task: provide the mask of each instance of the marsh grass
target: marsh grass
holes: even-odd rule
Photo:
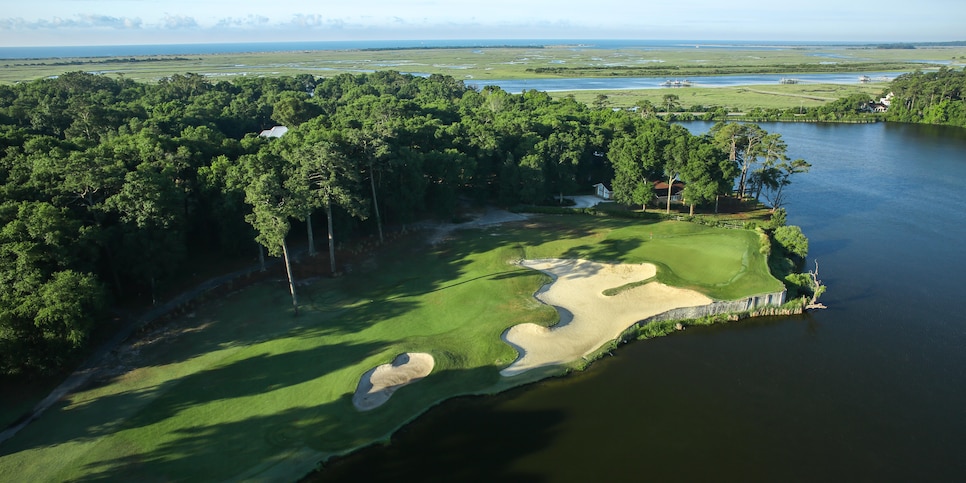
[[[921,61],[951,62],[953,67],[961,65],[966,57],[966,47],[925,47],[909,50],[896,50],[835,47],[804,47],[770,50],[752,49],[704,49],[686,45],[674,48],[648,49],[633,48],[603,49],[560,45],[540,48],[436,48],[432,49],[291,51],[190,55],[43,59],[0,59],[0,82],[14,82],[46,77],[79,70],[124,76],[135,80],[152,82],[176,73],[194,72],[218,79],[229,79],[240,76],[263,76],[292,75],[308,73],[321,76],[382,70],[429,74],[438,73],[483,86],[487,80],[564,77],[580,76],[579,70],[560,75],[532,71],[544,67],[595,68],[597,76],[610,76],[623,67],[657,67],[673,69],[681,75],[714,67],[760,72],[764,69],[777,73],[801,72],[802,66],[829,71],[881,70],[875,66],[902,64],[910,70],[935,66]]]
[[[558,99],[571,96],[579,102],[592,106],[598,95],[607,95],[608,107],[619,108],[629,108],[641,105],[645,100],[658,107],[659,114],[663,113],[661,107],[665,95],[672,94],[679,96],[679,105],[678,112],[696,109],[701,112],[710,107],[722,107],[730,111],[744,112],[755,108],[768,109],[804,109],[821,106],[829,102],[855,94],[861,94],[873,97],[881,95],[883,90],[888,87],[888,83],[869,83],[867,84],[810,84],[741,86],[733,87],[695,87],[668,89],[642,89],[583,91],[564,91],[552,92],[551,96]]]

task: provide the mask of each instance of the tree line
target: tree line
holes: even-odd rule
[[[863,94],[854,94],[819,106],[779,109],[775,108],[754,108],[736,115],[725,107],[696,105],[683,107],[677,94],[666,94],[660,106],[646,100],[642,101],[634,110],[650,115],[659,116],[671,121],[703,120],[708,121],[738,120],[748,122],[785,121],[798,122],[873,122],[880,121],[947,125],[966,128],[966,100],[963,95],[966,84],[966,69],[955,70],[945,66],[934,72],[915,71],[901,75],[892,80],[879,96],[873,97]],[[891,93],[893,98],[886,112],[873,112],[871,106]],[[607,102],[605,96],[597,102]]]
[[[588,190],[596,182],[611,184],[618,201],[645,206],[654,199],[656,181],[685,181],[684,199],[692,206],[711,205],[738,186],[740,195],[765,196],[777,208],[791,176],[808,169],[805,161],[787,159],[781,138],[752,124],[720,123],[708,135],[694,136],[684,128],[639,113],[592,107],[532,90],[515,96],[493,86],[476,90],[449,76],[422,77],[385,72],[317,78],[311,76],[247,78],[216,82],[196,74],[175,75],[150,84],[74,71],[58,77],[0,87],[0,373],[27,374],[56,371],[69,365],[116,310],[155,302],[161,292],[201,260],[253,256],[258,246],[288,261],[295,229],[313,252],[316,233],[326,236],[330,269],[337,271],[336,247],[358,235],[378,236],[427,216],[453,217],[461,199],[509,205],[561,202],[564,195]],[[288,126],[290,132],[277,139],[257,135],[274,124]],[[299,308],[294,284],[290,284],[294,308]]]
[[[937,71],[924,73],[919,71],[901,75],[891,82],[889,92],[893,93],[893,98],[888,110],[883,117],[886,121],[948,125],[966,128],[966,98],[963,97],[966,92],[966,69],[956,70],[944,66]]]

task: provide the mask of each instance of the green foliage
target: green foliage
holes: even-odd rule
[[[776,242],[780,246],[788,253],[802,259],[806,258],[808,251],[808,240],[802,232],[800,227],[792,225],[787,225],[776,228],[774,232],[774,238]]]
[[[766,228],[772,230],[785,226],[787,221],[787,211],[783,208],[778,208],[772,212],[771,216],[766,224]]]
[[[788,300],[799,298],[803,296],[811,296],[813,292],[813,288],[811,276],[806,273],[790,273],[784,277],[785,286],[788,291],[787,296]]]
[[[772,247],[771,239],[767,232],[766,232],[760,228],[756,228],[756,233],[758,234],[759,242],[759,253],[767,257],[771,255]]]
[[[893,96],[889,107],[883,118],[890,121],[938,124],[943,124],[961,127],[966,127],[966,94],[966,69],[957,70],[947,67],[942,67],[938,71],[925,73],[918,70],[914,72],[901,75],[892,81],[883,95],[891,92]]]
[[[451,218],[462,202],[497,202],[505,206],[543,203],[587,190],[596,182],[612,185],[617,200],[642,207],[657,195],[652,183],[675,177],[686,182],[685,196],[690,204],[709,204],[732,189],[739,164],[712,138],[696,137],[653,116],[654,111],[673,110],[678,100],[670,96],[659,106],[642,102],[640,113],[591,108],[571,98],[556,99],[535,90],[514,96],[492,86],[476,90],[451,77],[436,74],[428,78],[391,72],[341,74],[322,79],[310,75],[249,77],[217,82],[199,74],[177,73],[152,84],[77,72],[0,88],[0,228],[0,275],[3,279],[1,330],[8,341],[28,340],[41,306],[36,297],[74,287],[93,294],[91,283],[131,305],[152,303],[194,273],[197,261],[252,254],[259,242],[272,254],[284,255],[296,221],[310,221],[314,211],[325,211],[333,269],[335,243],[351,246],[353,235],[381,234],[385,227],[400,227],[431,214]],[[67,346],[81,348],[102,315],[93,295],[88,301],[53,307],[42,315],[45,327],[76,327],[57,333]],[[581,212],[653,221],[662,219],[650,214],[603,206]],[[26,367],[42,346],[23,343],[7,352]],[[256,133],[279,122],[292,128],[282,139],[260,138]],[[0,370],[15,371],[13,361]],[[85,316],[73,317],[78,306]]]

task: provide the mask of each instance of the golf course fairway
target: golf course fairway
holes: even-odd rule
[[[531,216],[530,220],[455,231],[447,241],[431,246],[421,234],[404,238],[363,262],[343,277],[299,285],[300,315],[294,316],[284,280],[255,285],[202,305],[197,310],[118,348],[112,368],[66,397],[0,447],[0,481],[130,480],[141,481],[297,480],[327,458],[387,439],[394,431],[439,402],[458,395],[494,393],[567,371],[581,362],[547,365],[507,377],[500,373],[520,356],[501,336],[519,323],[549,328],[559,321],[558,311],[533,296],[552,280],[546,273],[520,265],[523,260],[579,260],[611,264],[650,264],[655,283],[690,291],[707,300],[730,300],[784,289],[770,274],[755,231],[707,227],[685,222],[656,222],[571,215],[567,216]],[[378,406],[361,412],[352,403],[362,375],[384,365],[409,363],[407,354],[431,356],[430,372],[395,392]],[[635,294],[631,289],[615,297]]]

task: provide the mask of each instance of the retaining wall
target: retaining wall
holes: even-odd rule
[[[716,301],[707,305],[674,309],[652,316],[638,322],[636,326],[641,327],[652,322],[671,320],[686,320],[721,314],[726,314],[746,312],[751,312],[764,307],[777,307],[785,303],[786,291],[784,291],[757,295],[733,301]]]

